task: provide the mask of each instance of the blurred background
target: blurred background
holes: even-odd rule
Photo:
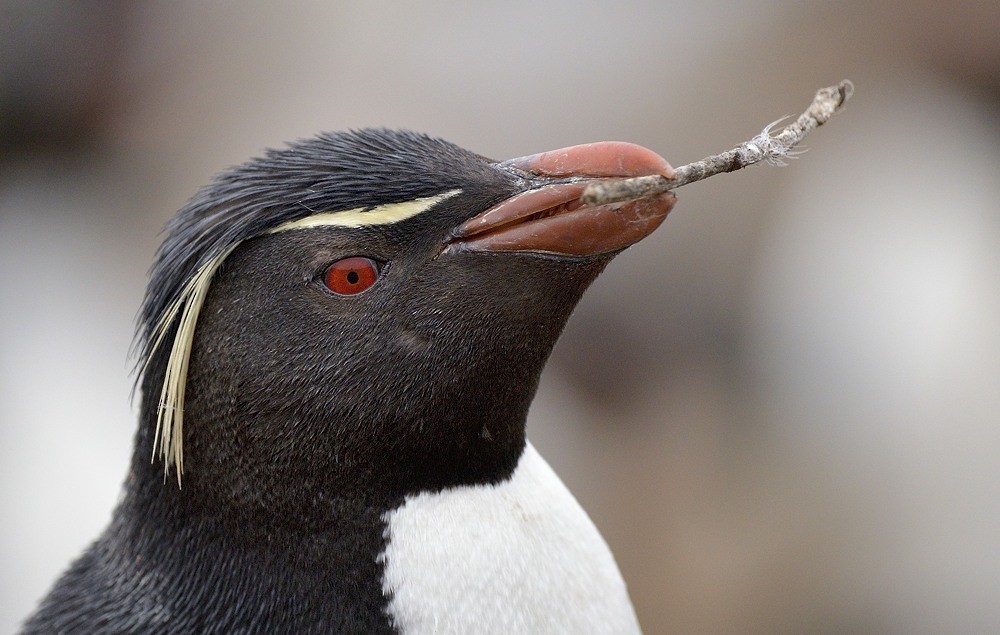
[[[982,633],[1000,629],[1000,2],[960,0],[944,9],[929,0],[819,2],[785,0],[589,3],[330,2],[320,3],[0,0],[0,632],[11,632],[64,568],[105,526],[125,475],[135,423],[128,352],[133,324],[161,225],[214,173],[277,145],[324,130],[380,125],[424,130],[491,157],[504,158],[595,140],[626,140],[649,146],[679,166],[749,138],[778,116],[801,112],[818,88],[850,77],[858,89],[847,110],[807,140],[810,151],[785,169],[758,167],[686,187],[674,212],[657,233],[619,257],[584,298],[552,357],[532,412],[528,433],[603,531],[616,555],[647,633]]]

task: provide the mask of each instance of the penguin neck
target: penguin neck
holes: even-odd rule
[[[165,474],[161,463],[150,461],[152,427],[141,426],[124,496],[102,541],[110,559],[132,573],[121,582],[123,588],[135,588],[134,597],[179,598],[165,614],[182,626],[178,630],[200,632],[224,619],[224,630],[241,631],[251,627],[270,632],[308,632],[318,624],[342,624],[343,630],[378,633],[391,631],[383,612],[382,567],[377,555],[384,549],[385,513],[370,501],[348,497],[329,499],[317,495],[308,508],[294,500],[285,509],[271,497],[249,496],[256,504],[236,505],[238,498],[219,505],[227,497],[211,495],[211,486],[192,469],[179,488],[173,474]]]
[[[196,443],[199,433],[218,432],[209,420],[192,416],[186,434],[188,443],[182,487],[171,472],[165,473],[160,460],[151,461],[157,404],[151,399],[144,400],[133,460],[124,495],[105,540],[115,558],[155,574],[157,594],[185,597],[206,578],[213,581],[208,597],[179,608],[192,625],[205,625],[222,613],[235,624],[255,623],[262,614],[275,621],[273,630],[305,632],[317,624],[346,624],[343,630],[374,633],[392,631],[385,608],[384,561],[390,514],[414,493],[446,491],[452,485],[503,481],[514,472],[525,449],[524,422],[531,394],[491,410],[473,422],[464,415],[466,404],[458,403],[439,419],[444,432],[461,438],[443,448],[401,446],[392,448],[387,435],[368,435],[370,457],[396,457],[395,462],[364,465],[343,457],[322,467],[341,467],[325,475],[313,465],[296,465],[280,461],[264,462],[264,467],[235,462],[232,457],[204,456],[206,448],[218,453],[218,445]],[[253,602],[232,602],[232,598],[253,598]],[[432,458],[421,463],[421,452]],[[221,480],[223,473],[237,476]],[[296,598],[290,609],[287,598]]]
[[[511,394],[480,409],[485,395],[469,389],[426,420],[386,423],[411,431],[394,435],[383,430],[367,435],[349,434],[337,439],[308,439],[307,449],[292,443],[286,453],[255,440],[241,442],[230,421],[198,414],[194,407],[185,419],[185,469],[179,482],[173,466],[167,471],[153,449],[157,405],[154,399],[144,399],[126,493],[128,505],[136,517],[167,516],[180,523],[215,526],[235,536],[243,532],[323,532],[373,514],[375,518],[400,504],[406,495],[439,491],[453,486],[496,483],[509,478],[525,448],[525,420],[537,380],[524,395]],[[266,413],[246,429],[274,430],[297,422],[282,419],[282,413]],[[190,402],[195,407],[205,399],[194,390]],[[347,422],[336,427],[357,430],[361,422]]]

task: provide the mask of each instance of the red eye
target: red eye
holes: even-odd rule
[[[368,289],[377,279],[379,275],[379,266],[374,260],[363,257],[350,257],[338,261],[332,264],[325,273],[324,281],[327,288],[339,295],[353,295]]]

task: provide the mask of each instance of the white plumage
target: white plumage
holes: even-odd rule
[[[387,547],[380,557],[385,566],[383,590],[390,595],[389,614],[395,625],[404,634],[494,633],[509,635],[519,633],[589,633],[612,634],[639,633],[639,627],[622,578],[607,545],[583,509],[532,445],[528,443],[511,478],[497,485],[462,486],[439,492],[408,496],[402,506],[387,513]]]

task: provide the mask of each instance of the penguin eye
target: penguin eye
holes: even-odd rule
[[[363,257],[350,257],[335,262],[328,268],[324,276],[324,282],[327,288],[336,294],[345,296],[357,294],[371,287],[379,277],[380,271],[379,263],[369,258]]]

